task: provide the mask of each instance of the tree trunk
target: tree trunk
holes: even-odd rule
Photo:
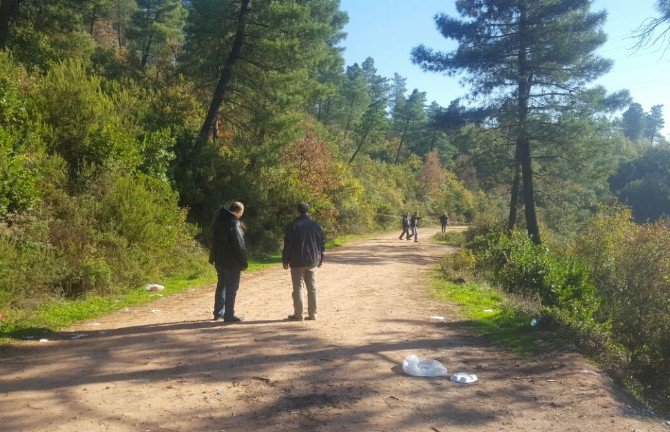
[[[409,123],[409,119],[407,119],[400,142],[399,143],[395,160],[396,165],[398,163],[401,150],[405,138]]]
[[[148,36],[147,42],[146,42],[141,59],[141,68],[143,69],[145,68],[148,61],[149,56],[152,43],[153,36],[154,34],[152,30]]]
[[[241,55],[241,51],[244,40],[244,34],[246,21],[249,10],[249,6],[250,0],[242,0],[242,4],[238,16],[236,32],[231,50],[225,62],[208,111],[199,135],[200,141],[206,141],[212,133],[218,112],[223,102],[224,97],[229,88],[228,85],[232,76],[232,70],[239,59]]]
[[[534,199],[533,173],[531,161],[531,153],[529,141],[527,138],[521,142],[520,153],[521,151],[521,164],[523,180],[523,193],[525,208],[525,214],[528,234],[535,244],[540,244],[541,242]]]
[[[521,177],[521,167],[520,167],[518,151],[517,150],[516,154],[514,166],[514,174],[511,191],[510,205],[508,223],[508,233],[511,234],[516,225],[517,219],[518,205],[518,201],[519,189]]]
[[[526,222],[528,235],[534,243],[539,244],[541,243],[535,206],[532,164],[530,141],[528,134],[528,110],[529,100],[532,83],[532,73],[528,70],[527,63],[527,54],[525,41],[527,28],[525,7],[522,6],[519,19],[520,37],[518,60],[518,125],[517,146],[516,150],[518,155],[522,173]]]
[[[153,43],[154,33],[153,29],[151,29],[147,38],[143,51],[141,59],[141,68],[144,69],[148,61],[150,55],[151,49]],[[158,21],[161,13],[157,12],[155,17],[152,20],[150,14],[149,6],[147,6],[147,20],[152,23]],[[149,28],[152,28],[151,24]]]
[[[10,28],[10,22],[13,16],[16,11],[16,7],[18,3],[18,0],[0,0],[0,49],[4,49],[6,46],[9,34]]]
[[[349,161],[349,165],[353,162],[355,158],[362,148],[367,137],[369,133],[371,126],[368,126],[355,152],[352,156]]]

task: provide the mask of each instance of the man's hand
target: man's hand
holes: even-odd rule
[[[289,264],[287,263],[283,263],[283,268],[286,269],[284,270],[289,269]]]

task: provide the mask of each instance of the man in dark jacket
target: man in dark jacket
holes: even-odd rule
[[[441,231],[443,235],[446,231],[446,229],[448,222],[448,221],[450,218],[448,217],[446,211],[444,214],[440,216],[439,220],[441,225]]]
[[[403,236],[406,236],[407,240],[410,240],[410,226],[408,214],[406,211],[402,216],[402,226],[403,230],[399,238],[399,239],[403,240]]]
[[[288,316],[288,320],[303,321],[303,309],[302,286],[304,281],[307,290],[308,306],[308,320],[315,320],[317,313],[317,296],[316,269],[322,266],[325,249],[325,236],[322,228],[319,223],[311,219],[308,213],[309,207],[305,202],[298,203],[299,216],[291,222],[286,229],[282,254],[283,266],[285,270],[290,267],[293,287],[294,314]]]
[[[214,264],[218,275],[218,281],[215,295],[214,320],[223,318],[224,322],[233,323],[243,320],[234,314],[235,299],[239,287],[241,272],[248,267],[244,237],[239,218],[244,214],[244,207],[242,203],[236,201],[231,205],[229,210],[222,206],[213,224],[213,242],[209,262]]]

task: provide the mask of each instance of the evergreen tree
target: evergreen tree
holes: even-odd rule
[[[338,111],[342,128],[344,132],[344,140],[346,141],[354,125],[357,124],[370,102],[370,94],[367,81],[362,70],[358,64],[347,67],[344,80],[339,90],[338,104]]]
[[[644,135],[649,141],[652,146],[654,145],[656,139],[663,128],[665,124],[662,111],[663,105],[654,105],[649,113],[645,117],[645,126],[646,126]]]
[[[74,0],[3,0],[0,4],[0,48],[6,47],[11,48],[18,59],[24,62],[44,67],[51,61],[58,61],[66,58],[79,57],[88,57],[94,49],[94,42],[84,21],[84,13],[87,8],[82,8],[81,2]]]
[[[397,117],[396,111],[400,110],[407,98],[406,94],[407,90],[406,85],[406,78],[402,77],[397,73],[395,73],[391,81],[390,87],[389,110],[393,118]]]
[[[170,61],[174,58],[183,38],[183,29],[186,17],[186,11],[181,0],[137,0],[138,10],[133,14],[130,28],[128,29],[127,34],[133,53],[139,61],[140,68],[144,69],[149,61],[158,57],[165,57]]]
[[[624,135],[632,141],[639,141],[645,132],[646,128],[646,117],[642,106],[638,103],[632,103],[622,115],[622,126]]]
[[[503,2],[491,0],[457,0],[456,7],[463,19],[456,19],[440,13],[435,19],[443,36],[458,41],[459,46],[455,51],[447,53],[436,52],[424,46],[416,47],[412,53],[413,61],[428,71],[446,72],[450,74],[463,74],[463,81],[469,84],[475,97],[489,97],[492,102],[513,112],[515,135],[516,159],[520,165],[523,183],[526,223],[529,236],[536,242],[541,242],[537,219],[531,141],[532,123],[543,113],[543,122],[551,121],[552,115],[570,105],[569,100],[584,90],[585,84],[610,70],[611,62],[598,57],[593,52],[605,42],[606,37],[601,28],[606,16],[605,12],[591,13],[589,0],[512,0]],[[513,196],[509,207],[515,212],[516,204]]]
[[[365,146],[373,142],[383,139],[388,123],[386,112],[389,98],[389,88],[388,79],[377,74],[373,59],[369,57],[361,64],[361,69],[369,87],[370,101],[360,121],[355,128],[355,134],[356,148],[349,161],[351,164]]]
[[[417,144],[417,138],[419,138],[419,129],[425,128],[426,114],[425,108],[426,100],[426,93],[418,91],[418,89],[414,89],[401,106],[395,110],[393,119],[395,128],[399,138],[398,146],[395,157],[395,163],[399,162],[403,145],[409,141],[413,144]]]
[[[215,134],[217,121],[221,115],[228,123],[241,125],[240,115],[267,119],[287,111],[288,107],[307,103],[314,98],[314,90],[322,87],[321,79],[323,70],[331,70],[339,55],[337,45],[343,36],[341,29],[346,21],[346,15],[339,11],[338,0],[291,1],[251,0],[230,1],[210,0],[191,0],[184,57],[182,61],[185,70],[208,87],[216,83],[207,114],[199,135],[200,140],[207,140]]]

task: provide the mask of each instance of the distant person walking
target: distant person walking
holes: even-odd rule
[[[444,234],[446,232],[446,228],[448,223],[449,218],[450,219],[445,212],[444,214],[440,216],[439,220],[440,220],[442,234]]]
[[[406,212],[402,215],[402,219],[401,221],[403,230],[399,238],[400,239],[402,240],[405,235],[407,240],[410,240],[411,236],[410,235],[410,226],[409,217],[407,212]]]
[[[218,280],[215,294],[214,315],[214,320],[222,319],[228,323],[242,322],[242,318],[235,316],[234,312],[236,295],[239,287],[241,271],[247,269],[248,265],[243,231],[239,219],[244,214],[244,205],[236,200],[228,209],[222,206],[214,221],[213,228],[213,241],[210,256],[210,263],[214,264],[217,272]]]
[[[294,313],[288,316],[288,320],[295,321],[302,321],[304,308],[303,304],[302,285],[306,285],[308,305],[308,320],[315,320],[317,316],[317,283],[316,278],[317,268],[321,267],[323,262],[325,249],[325,236],[321,225],[309,217],[309,205],[303,201],[297,205],[298,217],[291,222],[285,231],[284,243],[282,258],[284,269],[290,269],[293,288],[292,298],[293,296]]]
[[[413,237],[415,242],[418,242],[418,226],[419,220],[423,219],[422,218],[418,216],[417,211],[416,213],[415,211],[410,220],[410,225],[411,231],[410,238]]]

